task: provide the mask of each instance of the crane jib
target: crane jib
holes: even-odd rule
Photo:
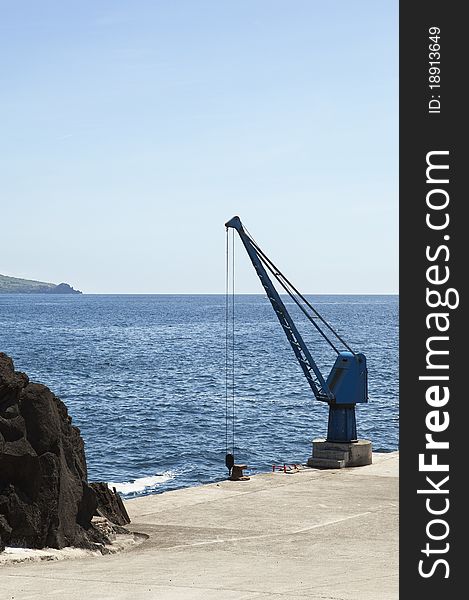
[[[224,225],[228,228],[233,228],[237,231],[258,276],[263,286],[300,366],[316,398],[321,401],[325,401],[332,405],[341,405],[348,406],[368,401],[367,384],[367,369],[365,356],[360,353],[355,353],[275,266],[244,229],[240,219],[235,216]],[[324,378],[277,291],[267,273],[267,268],[287,292],[320,333],[337,353],[336,360],[327,379]],[[300,297],[312,311],[347,350],[339,352],[336,346],[307,313],[295,294]]]
[[[329,390],[325,380],[305,344],[277,291],[270,279],[261,261],[257,252],[250,239],[245,233],[240,222],[239,218],[236,217],[226,224],[227,227],[234,227],[237,231],[265,290],[269,299],[303,371],[314,394],[317,399],[323,400],[325,395],[328,401],[333,401],[334,397],[331,391]],[[306,360],[312,370],[310,371],[306,366],[300,359]]]

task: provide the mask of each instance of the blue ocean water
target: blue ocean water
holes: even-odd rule
[[[221,295],[0,295],[0,350],[13,357],[16,368],[27,373],[31,379],[45,384],[68,405],[69,412],[84,438],[90,480],[112,482],[127,497],[215,481],[227,475],[224,461],[226,442],[225,351],[225,297]],[[327,406],[315,400],[265,295],[241,295],[235,297],[235,452],[237,462],[246,462],[255,472],[270,470],[273,464],[305,462],[311,451],[311,439],[325,435],[327,426]],[[354,349],[368,356],[370,404],[357,406],[358,437],[372,439],[374,450],[391,451],[398,447],[398,296],[309,296],[307,297]],[[296,312],[292,302],[286,302],[326,377],[336,357]],[[233,422],[228,422],[228,438],[231,445]],[[233,401],[229,387],[229,407]]]

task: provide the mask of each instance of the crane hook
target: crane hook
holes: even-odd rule
[[[234,465],[234,455],[230,453],[227,453],[225,458],[225,462],[226,466],[228,468],[230,475],[231,473],[231,471]]]

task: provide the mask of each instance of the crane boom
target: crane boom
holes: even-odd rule
[[[245,230],[239,217],[235,216],[224,225],[228,228],[232,228],[237,231],[270,302],[312,391],[317,400],[329,403],[329,418],[327,440],[331,442],[352,442],[357,440],[355,413],[355,403],[368,402],[366,357],[360,353],[354,353],[338,334],[321,318],[327,326],[348,350],[339,352],[317,325],[313,323],[320,333],[326,338],[338,354],[327,380],[322,374],[267,272],[267,268],[287,291],[305,314],[304,309],[286,285],[298,292],[275,267]]]
[[[281,325],[309,384],[315,396],[319,400],[324,401],[333,400],[334,397],[309,351],[271,280],[268,275],[266,270],[260,259],[257,251],[250,238],[245,232],[239,217],[235,217],[226,223],[226,227],[233,227],[238,233],[259,278],[263,286]]]

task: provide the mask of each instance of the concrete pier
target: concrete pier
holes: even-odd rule
[[[125,600],[153,599],[164,600],[398,600],[398,453],[384,454],[373,453],[373,464],[361,467],[333,470],[304,469],[293,473],[276,472],[253,476],[249,481],[227,481],[139,498],[125,503],[132,521],[129,529],[147,534],[149,538],[134,549],[107,556],[0,566],[0,599],[5,600],[38,600],[42,598],[66,600]]]

